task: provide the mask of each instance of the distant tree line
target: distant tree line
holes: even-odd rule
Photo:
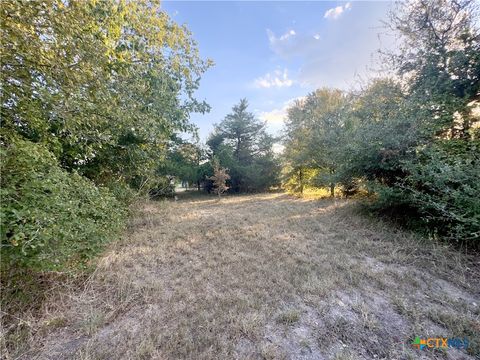
[[[459,1],[442,0],[401,2],[392,12],[388,24],[402,44],[393,52],[383,54],[385,63],[389,65],[390,76],[373,80],[361,90],[349,92],[326,88],[320,89],[297,101],[288,111],[284,140],[284,184],[291,192],[302,192],[306,186],[328,187],[333,195],[336,188],[348,197],[360,191],[368,192],[374,208],[392,214],[398,214],[425,229],[431,236],[444,238],[453,241],[478,245],[480,237],[480,119],[480,39],[478,11],[474,1],[463,0]]]
[[[272,187],[280,184],[280,174],[281,166],[279,157],[273,153],[273,145],[277,140],[267,133],[265,123],[256,118],[254,114],[248,111],[248,103],[246,99],[241,99],[239,103],[233,106],[231,113],[226,115],[220,123],[216,124],[213,131],[208,138],[205,145],[201,145],[198,141],[192,142],[178,140],[176,150],[171,153],[166,167],[162,168],[161,172],[165,174],[171,174],[182,180],[186,180],[190,184],[194,184],[198,189],[212,192],[214,186],[212,178],[215,167],[227,169],[229,177],[227,181],[228,192],[233,193],[261,192],[268,190]]]

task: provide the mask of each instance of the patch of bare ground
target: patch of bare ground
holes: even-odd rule
[[[209,197],[188,198],[177,202],[149,202],[133,221],[128,234],[105,253],[96,270],[83,289],[67,294],[62,304],[46,305],[43,317],[34,325],[36,332],[18,354],[11,353],[9,358],[32,359],[409,359],[473,359],[479,355],[480,311],[480,289],[479,262],[447,247],[425,241],[374,219],[368,219],[357,212],[355,203],[344,200],[302,200],[279,194],[226,197],[219,202]],[[416,350],[410,345],[415,336],[469,337],[469,351],[450,349],[446,351]]]

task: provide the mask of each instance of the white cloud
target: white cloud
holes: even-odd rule
[[[288,31],[282,35],[278,37],[275,34],[272,30],[268,29],[267,30],[267,34],[269,41],[272,46],[280,42],[284,42],[291,38],[295,36],[296,34],[295,30],[292,29]]]
[[[298,34],[295,30],[291,30],[280,36],[276,36],[270,29],[267,29],[267,34],[271,50],[278,55],[283,56],[281,57],[289,58],[291,54],[294,54],[299,52],[303,52],[306,47],[313,47],[317,46],[318,41],[320,38],[319,34],[310,35],[312,34],[306,35]]]
[[[381,58],[378,54],[377,49],[391,49],[395,39],[381,31],[379,19],[384,18],[391,5],[386,2],[363,2],[355,4],[355,11],[359,16],[349,17],[349,23],[344,26],[339,26],[338,21],[328,21],[323,31],[318,28],[313,28],[309,31],[304,33],[297,30],[295,35],[284,41],[279,41],[279,36],[273,38],[278,41],[269,42],[270,48],[275,55],[276,60],[299,64],[299,68],[295,70],[295,85],[299,85],[311,90],[315,88],[326,86],[348,89],[358,86],[362,79],[367,78],[382,68]],[[344,2],[342,17],[351,6]],[[289,69],[294,70],[290,64]]]
[[[324,17],[326,18],[330,18],[337,19],[343,12],[344,11],[342,6],[338,6],[334,8],[332,8],[326,11]]]
[[[293,85],[293,81],[288,77],[288,70],[286,69],[281,70],[277,69],[272,73],[268,73],[262,77],[257,78],[254,82],[255,87],[260,88],[289,87]]]
[[[280,37],[279,39],[282,41],[286,40],[292,36],[296,35],[296,34],[295,30],[291,30],[281,36]]]
[[[289,108],[297,101],[301,101],[305,99],[305,97],[297,97],[287,101],[279,108],[274,109],[270,111],[263,111],[259,113],[259,118],[269,124],[283,124],[287,117],[287,113]]]
[[[349,2],[342,6],[338,6],[334,8],[332,8],[326,11],[324,15],[324,18],[337,19],[346,11],[351,9],[352,6],[350,2]]]
[[[286,117],[286,111],[285,107],[280,109],[275,109],[271,111],[267,112],[261,112],[259,116],[260,119],[268,123],[283,123]]]

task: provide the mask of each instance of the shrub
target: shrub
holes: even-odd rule
[[[459,242],[468,242],[478,247],[480,238],[480,191],[480,145],[478,141],[467,142],[450,140],[450,143],[436,144],[421,151],[417,161],[405,163],[405,169],[409,175],[401,182],[400,186],[410,203],[417,208],[426,224],[437,234],[449,240]]]
[[[1,167],[1,222],[2,272],[17,268],[27,268],[33,270],[58,270],[81,266],[93,255],[101,249],[103,244],[120,230],[126,211],[124,206],[106,189],[96,186],[88,180],[74,172],[70,173],[60,168],[54,156],[43,145],[21,140],[1,149],[2,162]]]
[[[228,173],[228,169],[220,167],[218,160],[214,159],[213,164],[214,171],[214,175],[208,178],[213,181],[214,190],[215,192],[219,197],[220,199],[221,194],[227,191],[229,187],[226,185],[226,181],[230,179],[230,175]]]
[[[152,200],[157,200],[170,197],[170,198],[175,196],[175,184],[173,178],[169,176],[157,176],[152,182],[151,186],[149,188],[149,195]]]

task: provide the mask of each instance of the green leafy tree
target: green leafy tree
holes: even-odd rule
[[[432,235],[458,241],[473,241],[479,239],[478,222],[479,203],[471,194],[476,191],[478,135],[479,117],[472,110],[477,107],[480,82],[479,33],[474,3],[470,1],[413,1],[399,4],[396,10],[392,12],[389,24],[401,41],[399,51],[389,54],[391,68],[396,72],[398,82],[390,80],[378,80],[357,96],[351,113],[356,122],[350,146],[344,149],[346,160],[341,171],[344,177],[366,179],[377,194],[375,207],[384,210],[401,210],[403,219],[408,213]]]
[[[428,227],[427,233],[435,237],[439,236],[453,242],[466,242],[473,244],[480,239],[480,202],[477,197],[480,190],[480,142],[467,142],[459,140],[447,141],[449,142],[435,143],[422,150],[418,157],[406,164],[407,175],[398,186],[404,199],[418,210]]]
[[[324,88],[309,94],[304,101],[295,103],[289,110],[286,124],[285,147],[285,155],[300,183],[300,192],[303,192],[306,168],[312,168],[319,171],[313,182],[318,185],[330,187],[331,196],[334,196],[335,180],[335,174],[339,165],[340,148],[344,142],[345,120],[344,116],[347,99],[341,91]]]
[[[194,142],[186,141],[175,136],[172,139],[166,161],[161,163],[157,173],[162,176],[174,176],[176,179],[189,184],[193,184],[200,190],[201,185],[205,178],[205,171],[204,163],[208,160],[206,150],[198,141]]]
[[[339,178],[346,179],[362,178],[371,182],[375,181],[381,184],[392,185],[396,182],[398,177],[404,176],[402,163],[405,159],[414,155],[413,148],[421,142],[417,119],[413,111],[409,110],[406,98],[400,86],[391,79],[376,79],[352,99],[348,113],[350,124],[350,130],[347,136],[348,140],[342,150],[342,162],[338,172]]]
[[[157,171],[159,163],[166,161],[171,139],[175,133],[195,131],[189,120],[189,113],[208,111],[208,105],[193,98],[202,74],[212,63],[199,58],[197,46],[187,28],[174,23],[161,8],[159,1],[132,1],[60,0],[28,1],[4,0],[0,9],[0,35],[1,39],[0,86],[1,101],[0,146],[2,158],[2,227],[1,231],[2,259],[5,250],[9,270],[23,267],[39,270],[60,269],[67,264],[79,262],[97,251],[105,241],[114,235],[133,189],[149,190],[159,179]]]
[[[4,276],[9,272],[14,272],[24,268],[39,270],[56,270],[73,269],[84,264],[101,249],[104,244],[121,229],[127,213],[124,204],[120,203],[107,189],[95,186],[92,182],[75,172],[69,173],[60,167],[57,158],[43,146],[24,140],[20,140],[13,145],[1,151],[1,224],[0,229],[2,253],[1,271]]]
[[[283,157],[284,165],[284,182],[287,189],[296,192],[303,194],[305,186],[311,184],[311,181],[315,174],[312,170],[315,166],[312,155],[308,146],[307,140],[310,135],[310,131],[313,124],[309,120],[303,110],[304,105],[304,101],[296,100],[292,106],[288,110],[288,115],[285,122],[283,142],[284,146]]]
[[[364,185],[375,194],[374,208],[400,215],[409,222],[420,224],[427,233],[453,241],[469,242],[478,244],[480,204],[474,193],[478,192],[478,159],[480,119],[478,112],[480,105],[480,31],[478,27],[478,9],[473,1],[423,0],[398,3],[391,15],[388,24],[400,40],[398,49],[386,55],[392,78],[374,79],[366,88],[342,97],[335,96],[335,90],[319,90],[291,108],[286,125],[285,148],[286,166],[291,170],[289,182],[300,182],[299,189],[303,188],[303,176],[299,176],[301,169],[319,170],[319,184],[339,182],[345,190]]]
[[[469,0],[454,1],[450,0],[442,0],[436,1],[426,0],[401,3],[391,12],[388,24],[400,41],[399,51],[387,54],[391,66],[406,83],[410,99],[416,106],[415,110],[421,114],[418,123],[429,137],[437,137],[471,139],[472,135],[472,127],[476,121],[471,111],[471,101],[480,101],[480,47],[478,21],[478,9],[475,1]]]
[[[223,121],[215,127],[214,131],[207,142],[212,152],[219,160],[221,165],[230,169],[230,187],[233,192],[259,191],[267,189],[278,182],[278,176],[279,168],[272,149],[274,140],[271,136],[266,133],[265,124],[256,119],[253,113],[247,111],[248,103],[246,99],[242,99],[239,104],[234,106],[231,113],[227,115]]]
[[[480,31],[478,27],[478,10],[474,1],[455,1],[444,0],[413,2],[406,4],[391,16],[390,23],[402,40],[401,54],[392,54],[394,67],[401,78],[406,79],[409,108],[415,112],[415,119],[422,141],[410,151],[416,155],[403,158],[402,169],[405,176],[399,177],[390,192],[415,209],[434,234],[440,234],[447,239],[470,242],[479,239],[478,226],[479,202],[471,195],[477,187],[478,150],[479,146],[478,129],[480,117],[473,112],[473,108],[478,106],[480,90]]]
[[[187,29],[172,22],[156,1],[124,1],[114,2],[49,0],[40,2],[6,1],[2,3],[2,42],[1,83],[2,87],[1,134],[4,143],[8,144],[18,137],[46,145],[59,159],[62,166],[69,170],[76,170],[101,184],[119,180],[136,187],[153,176],[158,160],[166,155],[168,141],[174,132],[192,130],[187,118],[190,111],[208,111],[208,106],[195,100],[193,96],[201,75],[211,63],[200,60],[196,45]]]

